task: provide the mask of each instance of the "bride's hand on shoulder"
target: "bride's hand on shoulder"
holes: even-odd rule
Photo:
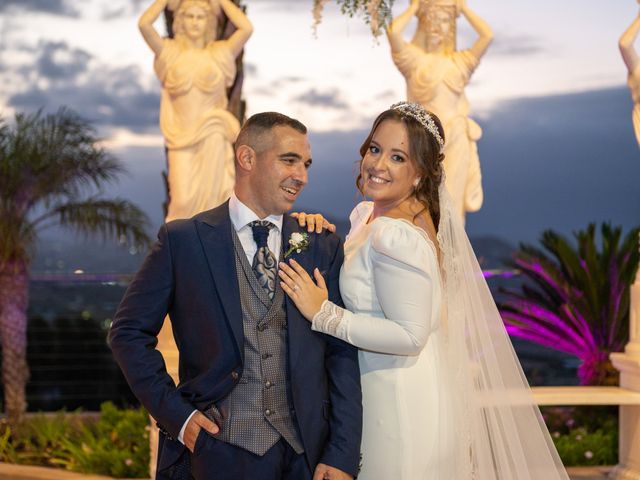
[[[310,232],[322,233],[325,229],[333,233],[336,233],[336,226],[328,221],[323,215],[318,213],[314,214],[308,214],[304,212],[296,212],[291,214],[291,216],[297,219],[300,227],[307,227],[307,231]]]
[[[324,279],[317,267],[314,270],[315,283],[301,265],[292,258],[288,264],[280,261],[278,273],[281,280],[280,284],[285,292],[291,299],[302,314],[308,321],[312,321],[313,317],[319,312],[324,301],[328,299],[328,290]]]

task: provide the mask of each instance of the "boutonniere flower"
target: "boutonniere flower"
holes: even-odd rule
[[[284,256],[285,259],[294,252],[299,253],[309,247],[309,243],[308,234],[305,232],[302,233],[298,232],[293,232],[288,241],[289,247]]]

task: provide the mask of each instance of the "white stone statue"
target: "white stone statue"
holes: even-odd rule
[[[446,140],[444,163],[447,187],[453,199],[456,208],[464,219],[465,212],[479,211],[483,201],[480,166],[476,142],[481,136],[482,131],[479,125],[469,117],[469,106],[464,90],[479,62],[493,39],[493,33],[488,24],[469,9],[464,0],[411,0],[409,8],[393,20],[386,31],[391,48],[394,63],[406,79],[408,100],[418,102],[438,116],[444,125]],[[456,19],[461,13],[480,36],[470,49],[456,51]],[[418,28],[411,42],[406,42],[402,35],[413,16],[418,17]]]
[[[145,40],[155,55],[154,69],[162,85],[160,124],[167,148],[169,199],[166,221],[190,217],[197,213],[217,206],[230,196],[235,177],[232,145],[240,127],[238,120],[227,109],[227,88],[233,83],[236,73],[236,59],[254,30],[251,23],[242,11],[230,0],[157,0],[140,16],[139,27]],[[162,38],[152,25],[167,6],[175,12],[173,27],[175,39]],[[220,9],[237,29],[227,40],[215,39]]]
[[[632,117],[636,138],[640,145],[640,58],[634,47],[634,43],[640,30],[640,13],[619,40],[619,46],[622,56],[628,70],[628,84],[634,104]]]

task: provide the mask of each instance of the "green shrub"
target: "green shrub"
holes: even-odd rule
[[[618,459],[617,452],[618,440],[616,431],[597,430],[594,432],[590,432],[583,428],[572,430],[568,435],[560,435],[553,439],[562,460],[565,466],[578,466],[611,465],[616,464]]]
[[[0,461],[10,463],[18,463],[18,456],[14,446],[11,440],[11,430],[7,427],[0,434]]]
[[[552,438],[564,465],[569,466],[590,466],[615,465],[618,460],[618,427],[617,408],[603,407],[584,407],[578,408],[556,407],[548,407],[541,410],[551,433]]]
[[[61,412],[54,416],[39,414],[28,419],[19,431],[12,433],[8,427],[0,431],[0,461],[23,464],[58,467],[77,472],[107,475],[115,477],[144,478],[149,476],[149,417],[144,409],[118,409],[110,402],[101,404],[101,411],[98,419],[82,418],[78,412],[70,414]]]

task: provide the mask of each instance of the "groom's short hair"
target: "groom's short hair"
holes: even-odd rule
[[[256,153],[260,153],[269,147],[269,135],[267,135],[274,127],[281,126],[286,126],[291,128],[302,134],[307,134],[307,127],[298,120],[277,112],[264,112],[253,115],[245,121],[239,133],[234,146],[235,151],[240,145],[246,145],[252,148]]]

